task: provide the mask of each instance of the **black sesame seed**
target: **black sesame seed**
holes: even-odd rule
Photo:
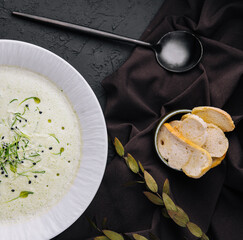
[[[43,153],[44,153],[44,150],[40,151]]]
[[[27,122],[27,119],[25,119],[25,122]]]
[[[9,175],[5,175],[6,179],[8,176]]]
[[[19,146],[17,146],[18,151],[19,150]]]
[[[10,191],[15,192],[15,190],[13,189]]]
[[[4,136],[2,136],[2,139],[4,139]]]
[[[19,127],[15,126],[16,129],[19,129],[17,128]]]
[[[21,161],[21,163],[24,163],[24,161]]]
[[[33,161],[33,165],[36,165],[35,161],[34,163]]]
[[[52,150],[52,147],[49,147],[49,150]]]
[[[3,170],[3,167],[1,167],[1,170]]]
[[[17,155],[16,157],[15,155],[15,159],[18,159]]]
[[[1,174],[4,174],[4,171],[2,171]]]
[[[39,111],[39,114],[42,114],[42,111]]]
[[[35,178],[37,178],[37,175],[34,175]]]
[[[30,184],[31,184],[31,181],[27,182]]]
[[[20,124],[21,122],[23,121],[19,119]]]
[[[27,103],[25,106],[28,107],[29,107]]]
[[[11,130],[14,130],[13,126],[12,128],[11,126]]]

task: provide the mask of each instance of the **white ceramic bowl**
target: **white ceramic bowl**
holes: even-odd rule
[[[91,202],[95,195],[100,185],[106,165],[108,144],[107,143],[107,132],[105,122],[102,111],[95,95],[83,77],[69,64],[61,58],[49,51],[37,46],[24,42],[9,40],[0,40],[0,65],[5,65],[22,67],[45,76],[57,85],[61,89],[62,89],[72,104],[79,118],[82,130],[82,140],[83,140],[81,164],[76,177],[70,189],[56,205],[44,213],[25,221],[13,224],[0,224],[0,239],[9,240],[38,240],[51,239],[66,229],[79,218]]]

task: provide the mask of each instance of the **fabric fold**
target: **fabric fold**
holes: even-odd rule
[[[204,52],[202,60],[194,69],[181,74],[171,73],[159,66],[152,51],[138,46],[127,61],[115,73],[103,80],[102,84],[107,94],[107,102],[105,114],[108,129],[111,140],[118,136],[124,146],[126,151],[143,164],[145,168],[157,181],[161,192],[163,182],[167,177],[170,181],[173,199],[189,216],[192,221],[202,228],[213,240],[236,240],[243,239],[243,217],[239,214],[243,212],[243,197],[242,190],[243,170],[242,148],[243,142],[242,129],[243,107],[242,102],[243,86],[242,82],[243,68],[243,1],[215,0],[167,0],[163,5],[143,34],[141,39],[155,44],[165,33],[175,30],[186,30],[195,33],[202,41]],[[199,179],[191,179],[181,172],[169,168],[162,163],[156,154],[153,141],[155,127],[161,118],[170,111],[182,108],[191,108],[203,105],[210,105],[224,109],[236,119],[236,128],[233,133],[227,134],[230,144],[229,150],[225,159],[222,164],[211,170]],[[115,157],[108,166],[100,189],[88,212],[95,214],[101,208],[106,217],[111,221],[111,229],[120,232],[141,232],[148,238],[150,230],[160,239],[172,240],[177,239],[196,239],[187,230],[177,226],[172,220],[164,218],[158,209],[146,199],[142,192],[145,188],[140,185],[129,188],[121,188],[125,181],[137,179],[135,175],[129,170],[121,158]]]

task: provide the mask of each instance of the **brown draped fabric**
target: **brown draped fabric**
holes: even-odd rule
[[[193,32],[201,39],[204,49],[204,54],[200,64],[190,71],[180,74],[168,72],[159,66],[152,51],[148,49],[137,47],[129,58],[118,71],[102,81],[107,94],[107,103],[105,114],[110,138],[118,137],[125,147],[126,152],[131,153],[159,183],[160,191],[165,177],[170,180],[173,197],[177,205],[181,206],[195,223],[214,240],[236,240],[243,239],[243,156],[242,152],[243,136],[243,7],[243,1],[209,0],[167,0],[161,8],[142,36],[142,40],[155,43],[167,32],[175,30],[187,30]],[[153,144],[153,137],[156,124],[169,111],[182,108],[190,108],[206,105],[222,108],[232,115],[237,128],[232,132],[227,134],[230,144],[226,158],[221,165],[211,170],[200,179],[192,179],[180,172],[170,169],[161,162],[156,154]],[[137,232],[145,236],[151,231],[161,239],[169,240],[188,239],[196,239],[186,230],[178,226],[171,220],[163,217],[158,207],[149,202],[143,194],[144,186],[140,184],[129,188],[122,185],[128,181],[138,180],[137,176],[130,171],[122,159],[116,156],[107,167],[103,181],[98,193],[90,207],[88,213],[93,213],[98,219],[99,223],[104,216],[108,218],[109,227],[115,231],[127,233],[132,232]]]

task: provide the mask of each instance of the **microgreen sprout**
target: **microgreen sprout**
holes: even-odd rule
[[[34,194],[34,192],[28,191],[21,191],[18,197],[12,199],[4,203],[8,203],[12,201],[16,200],[20,198],[27,198],[29,194]]]
[[[38,104],[42,101],[37,97],[29,97],[25,99],[18,105],[20,105],[24,102],[28,100],[33,99],[37,105]]]
[[[49,136],[53,137],[59,144],[60,142],[56,136],[54,135],[56,134],[49,134]]]

